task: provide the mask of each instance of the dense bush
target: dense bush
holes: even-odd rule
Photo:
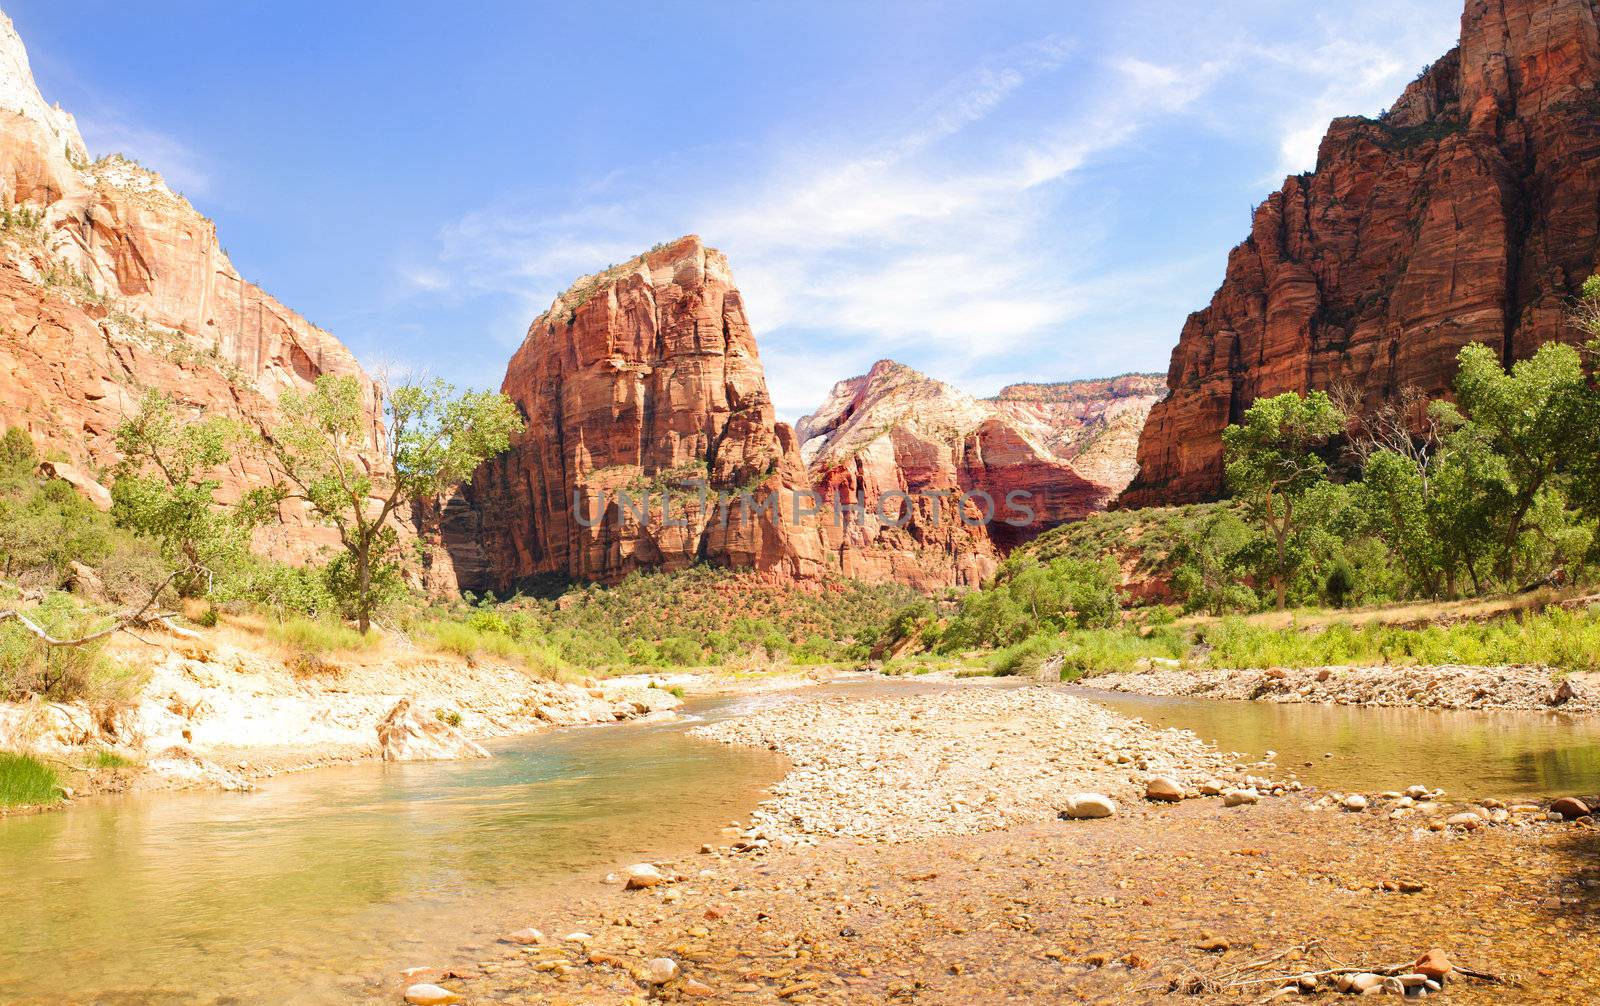
[[[102,640],[79,646],[48,647],[16,621],[0,622],[0,700],[18,700],[34,694],[56,701],[82,700],[96,705],[123,701],[131,697],[139,684],[140,672],[106,657]],[[39,604],[25,610],[28,617],[55,638],[72,638],[88,634],[107,625],[110,618],[90,612],[69,594],[51,591]]]

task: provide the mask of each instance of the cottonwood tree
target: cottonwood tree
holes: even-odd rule
[[[1279,611],[1286,607],[1288,581],[1296,566],[1295,536],[1299,528],[1295,507],[1306,492],[1325,479],[1326,464],[1315,451],[1346,429],[1346,418],[1325,392],[1317,391],[1305,397],[1292,392],[1258,400],[1245,412],[1242,423],[1229,426],[1223,433],[1227,484],[1264,525],[1271,543],[1271,557],[1266,566]]]
[[[152,390],[144,394],[137,414],[120,425],[114,434],[120,458],[112,488],[113,518],[121,525],[158,541],[180,595],[195,596],[207,593],[215,573],[247,554],[252,531],[270,519],[273,491],[265,486],[253,489],[231,506],[222,506],[215,497],[221,485],[218,473],[240,449],[256,444],[258,438],[242,424],[222,416],[186,417],[164,393]]]
[[[1504,497],[1493,518],[1498,531],[1501,574],[1509,585],[1517,585],[1519,546],[1536,508],[1548,509],[1546,493],[1563,493],[1563,478],[1591,447],[1594,440],[1592,395],[1579,351],[1561,343],[1545,343],[1532,357],[1516,362],[1507,371],[1494,351],[1477,343],[1462,348],[1455,384],[1458,402],[1467,419],[1466,429],[1502,460],[1503,469],[1498,488]]]
[[[384,398],[387,444],[383,462],[369,466],[362,458],[370,439],[361,383],[352,377],[323,375],[308,392],[288,391],[279,400],[284,419],[267,443],[272,466],[280,480],[279,498],[300,500],[338,533],[343,552],[328,566],[328,584],[363,634],[369,630],[373,613],[400,587],[399,539],[391,518],[405,505],[437,497],[449,487],[466,479],[481,462],[505,449],[524,423],[512,402],[501,393],[459,391],[442,380],[395,386]]]

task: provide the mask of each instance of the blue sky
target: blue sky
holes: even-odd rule
[[[1165,369],[1185,315],[1206,304],[1255,205],[1288,174],[1313,167],[1317,142],[1332,115],[1379,113],[1420,69],[1455,43],[1462,0],[1358,0],[1322,5],[1254,0],[1219,3],[589,3],[256,3],[0,0],[28,45],[41,91],[76,114],[92,154],[124,151],[157,170],[217,222],[222,242],[244,274],[345,341],[364,361],[495,388],[531,320],[574,278],[690,231],[726,252],[747,302],[780,415],[791,420],[814,406],[832,383],[890,356],[983,395],[1011,382]]]

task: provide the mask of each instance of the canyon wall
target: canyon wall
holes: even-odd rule
[[[1460,348],[1475,341],[1494,347],[1508,361],[1526,357],[1545,341],[1577,338],[1563,322],[1563,305],[1595,269],[1600,241],[1600,33],[1593,0],[1467,0],[1458,46],[1423,72],[1379,119],[1348,117],[1334,120],[1321,144],[1315,171],[1289,178],[1255,210],[1250,236],[1229,255],[1224,281],[1207,307],[1189,317],[1170,361],[1168,397],[1153,409],[1138,448],[1139,476],[1121,500],[1127,507],[1215,498],[1222,490],[1221,431],[1260,396],[1346,386],[1370,409],[1412,386],[1436,397],[1449,393]]]
[[[276,401],[286,388],[306,388],[322,373],[355,376],[366,389],[370,422],[364,460],[379,463],[383,434],[376,388],[343,344],[240,276],[218,244],[215,225],[166,186],[159,175],[117,155],[91,162],[72,116],[44,101],[33,80],[25,48],[9,20],[0,14],[0,309],[0,427],[22,427],[43,452],[65,457],[83,480],[100,478],[116,460],[112,433],[134,411],[145,388],[162,390],[192,412],[229,414],[268,434],[277,421]],[[284,505],[285,526],[265,532],[262,547],[287,557],[304,558],[335,539],[295,504]],[[227,500],[269,479],[260,460],[243,453],[230,463],[220,495]]]
[[[1010,386],[994,399],[983,401],[893,361],[883,360],[864,375],[837,383],[823,404],[796,426],[812,481],[829,504],[824,516],[825,544],[845,574],[866,580],[897,580],[925,589],[982,583],[1011,548],[1050,527],[1104,508],[1132,477],[1134,445],[1146,412],[1162,391],[1159,379],[1140,374],[1111,380]],[[864,500],[866,505],[857,519],[846,521],[843,507]],[[1013,492],[1023,507],[1006,505]]]
[[[698,562],[753,568],[777,579],[807,582],[824,570],[821,532],[814,514],[797,514],[793,494],[809,488],[792,430],[775,419],[753,335],[724,255],[690,235],[576,283],[535,320],[509,364],[502,388],[527,418],[527,428],[506,453],[482,466],[454,508],[446,507],[444,537],[461,569],[480,569],[479,580],[500,589],[539,574],[611,583],[638,569],[676,570]],[[651,500],[648,514],[620,502],[617,492]],[[717,505],[718,497],[748,493],[752,505]],[[663,514],[662,501],[671,492],[671,512]],[[777,514],[758,505],[776,500]]]

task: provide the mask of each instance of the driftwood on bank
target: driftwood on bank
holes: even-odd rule
[[[15,609],[0,610],[0,624],[13,620],[48,647],[53,648],[82,646],[131,628],[158,625],[174,634],[188,638],[198,638],[198,634],[173,624],[171,620],[177,613],[151,610],[160,596],[182,571],[175,571],[159,584],[140,608],[120,617],[111,624],[92,633],[72,638],[56,638],[21,610]]]

